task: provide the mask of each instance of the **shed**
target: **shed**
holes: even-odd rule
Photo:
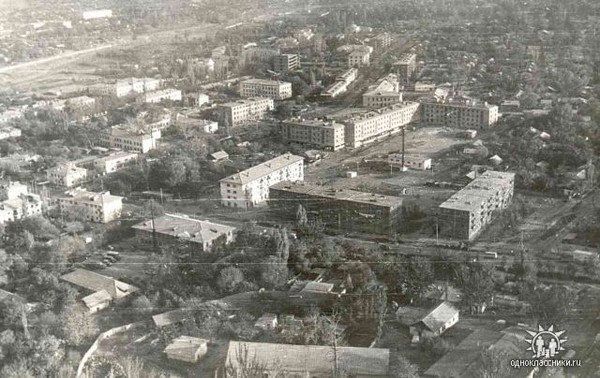
[[[111,304],[112,298],[110,294],[105,290],[100,290],[81,299],[90,313],[95,313],[101,310],[107,308]]]
[[[209,155],[212,161],[217,162],[229,159],[229,154],[226,152],[222,150],[220,151],[215,152]]]
[[[195,363],[207,353],[207,348],[208,340],[204,339],[187,336],[180,336],[172,341],[164,350],[164,352],[167,356],[168,359],[177,360],[187,362]]]
[[[356,175],[358,175],[356,171],[347,171],[346,174],[346,178],[354,178],[358,176]]]

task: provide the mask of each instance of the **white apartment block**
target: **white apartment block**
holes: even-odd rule
[[[94,160],[94,167],[96,171],[102,175],[115,172],[125,167],[134,163],[138,161],[138,154],[136,153],[123,151],[121,152],[117,152],[107,156],[102,157],[98,159]]]
[[[425,100],[421,104],[421,117],[423,122],[432,125],[438,125],[448,127],[471,129],[476,129],[487,128],[496,124],[499,118],[499,111],[497,106],[486,103],[478,103],[468,99],[456,99],[442,100],[435,98]]]
[[[282,73],[297,70],[300,66],[300,62],[299,58],[297,54],[281,54],[274,57],[273,68],[274,66],[274,71]]]
[[[512,200],[514,189],[514,182],[515,174],[509,172],[487,171],[481,175],[440,205],[439,209],[440,225],[440,234],[446,237],[463,240],[473,240],[492,219],[497,212],[506,208]]]
[[[320,120],[301,120],[289,120],[282,123],[281,133],[284,141],[295,143],[324,150],[336,151],[345,147],[345,126],[339,123]]]
[[[292,83],[272,80],[251,79],[240,82],[240,95],[243,97],[263,97],[270,98],[274,100],[284,100],[292,97]]]
[[[80,189],[67,192],[65,197],[58,198],[58,203],[61,213],[68,216],[83,217],[90,222],[101,223],[107,223],[119,218],[122,211],[122,197],[112,195],[107,191],[102,193],[90,192],[84,189]]]
[[[284,181],[304,181],[304,158],[287,153],[236,174],[232,175],[220,180],[221,199],[224,206],[232,207],[249,208],[264,202],[269,198],[269,188],[278,183]]]
[[[358,75],[358,71],[356,68],[352,68],[339,75],[336,79],[335,83],[326,89],[321,95],[327,97],[333,98],[347,91],[349,85],[354,81],[355,81]]]
[[[0,140],[1,140],[20,137],[22,134],[20,129],[11,127],[0,127]]]
[[[72,187],[84,183],[87,179],[87,170],[76,166],[72,163],[64,163],[52,168],[47,170],[47,178],[51,183],[55,185],[67,187]]]
[[[170,88],[151,92],[146,92],[139,98],[139,102],[146,103],[158,103],[165,100],[178,102],[182,102],[182,91],[177,89]]]
[[[371,52],[367,49],[355,49],[349,53],[348,58],[348,66],[352,68],[353,67],[361,67],[370,65],[370,60]]]
[[[17,182],[10,181],[0,184],[0,201],[12,200],[20,197],[20,196],[28,194],[28,186]]]
[[[43,203],[39,195],[25,193],[17,197],[0,202],[0,225],[10,221],[14,221],[29,217],[40,215],[42,214]]]
[[[356,148],[375,141],[380,140],[401,131],[403,127],[419,119],[419,103],[415,102],[404,102],[387,107],[370,111],[347,119],[342,122],[346,125],[345,132],[345,147]]]
[[[379,108],[402,102],[402,95],[400,92],[400,88],[398,76],[394,74],[390,74],[379,80],[373,85],[369,87],[367,91],[363,95],[363,106],[369,108]]]
[[[90,93],[102,96],[110,96],[123,97],[132,94],[137,94],[147,92],[155,91],[159,89],[161,81],[157,79],[147,78],[132,78],[125,80],[119,80],[115,83],[111,84],[103,84],[95,85],[89,88]]]
[[[417,66],[416,54],[408,53],[402,55],[398,61],[394,64],[394,68],[396,72],[400,78],[403,82],[408,82],[413,75],[416,70]]]
[[[274,110],[274,101],[270,98],[264,98],[250,98],[241,100],[234,102],[222,104],[218,105],[220,110],[231,127],[238,126],[246,122],[253,121],[261,119],[270,112]]]
[[[161,138],[161,133],[160,129],[152,129],[148,131],[140,130],[132,130],[120,125],[112,127],[108,132],[102,134],[101,139],[101,143],[108,147],[121,149],[128,151],[132,151],[144,154],[157,147],[159,139]]]

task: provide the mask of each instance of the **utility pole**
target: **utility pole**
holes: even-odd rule
[[[158,252],[158,247],[156,231],[155,224],[154,202],[154,200],[151,200],[151,212],[152,232],[152,237],[153,247],[155,252]]]
[[[402,171],[404,171],[405,165],[405,127],[406,129],[405,125],[402,129],[402,167]]]

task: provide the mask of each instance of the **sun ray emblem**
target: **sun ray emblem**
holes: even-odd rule
[[[551,358],[557,356],[559,352],[566,350],[563,346],[567,341],[566,336],[562,337],[566,332],[565,330],[559,331],[554,331],[554,325],[552,325],[547,329],[538,324],[538,332],[530,331],[526,331],[532,338],[524,340],[531,345],[526,349],[533,352],[533,358]]]

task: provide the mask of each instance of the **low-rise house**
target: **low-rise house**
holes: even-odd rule
[[[115,172],[138,161],[138,154],[133,152],[120,151],[94,160],[94,167],[96,171],[102,175]]]
[[[449,303],[444,301],[438,304],[433,308],[428,310],[424,309],[409,307],[402,307],[397,310],[396,315],[403,324],[409,327],[410,333],[413,337],[413,341],[418,342],[427,339],[437,337],[456,324],[459,319],[459,310]]]
[[[144,93],[138,100],[138,102],[145,103],[158,103],[162,101],[167,101],[182,102],[182,94],[181,90],[170,88],[161,90]]]
[[[225,225],[219,224],[204,220],[195,219],[179,214],[166,214],[153,220],[149,220],[133,226],[138,240],[142,245],[152,245],[155,241],[159,244],[187,243],[203,252],[210,252],[218,243],[229,244],[234,240],[234,234],[235,228]]]
[[[98,193],[94,192],[90,192],[84,189],[77,189],[65,193],[65,197],[58,198],[58,202],[61,213],[69,216],[82,217],[91,222],[102,223],[108,223],[120,217],[122,210],[122,197],[111,195],[109,191]]]
[[[268,313],[264,313],[255,323],[255,327],[264,330],[273,330],[277,328],[278,324],[278,319],[276,314]]]
[[[330,293],[332,292],[335,285],[333,283],[319,282],[312,281],[307,283],[301,291],[301,292],[318,293],[323,294]]]
[[[177,360],[186,362],[195,363],[207,353],[208,340],[189,336],[180,336],[172,341],[164,350],[164,352],[167,356],[168,359]]]
[[[380,378],[389,377],[390,371],[390,349],[374,348],[346,347],[338,347],[334,353],[332,346],[302,345],[295,345],[247,342],[230,341],[225,364],[225,378],[242,378],[242,373],[240,363],[242,355],[246,353],[250,358],[255,359],[263,371],[261,376],[268,377],[277,374],[283,374],[287,377],[311,378],[316,377],[323,378],[332,376],[332,372],[336,369],[344,371],[347,375],[364,378]]]
[[[84,296],[82,300],[90,312],[96,312],[108,306],[111,302],[120,300],[139,290],[137,287],[97,273],[95,272],[83,269],[77,269],[72,272],[66,274],[60,277],[60,279],[92,292],[95,294]],[[106,293],[110,297],[109,301]]]
[[[82,297],[82,301],[90,313],[95,313],[109,307],[112,301],[112,298],[109,293],[105,290],[101,290],[91,294],[83,298]]]
[[[66,164],[61,164],[53,168],[47,169],[47,177],[50,182],[55,185],[67,187],[69,188],[86,182],[87,178],[87,170],[83,168],[78,167],[71,163],[64,163]]]
[[[402,167],[403,163],[405,167],[410,169],[421,170],[430,170],[432,166],[432,159],[420,156],[408,155],[404,155],[404,157],[402,153],[393,153],[388,155],[388,163],[393,167]]]
[[[211,154],[210,155],[210,160],[212,160],[214,162],[218,162],[229,159],[229,154],[226,152],[222,150],[220,151],[215,152]]]

